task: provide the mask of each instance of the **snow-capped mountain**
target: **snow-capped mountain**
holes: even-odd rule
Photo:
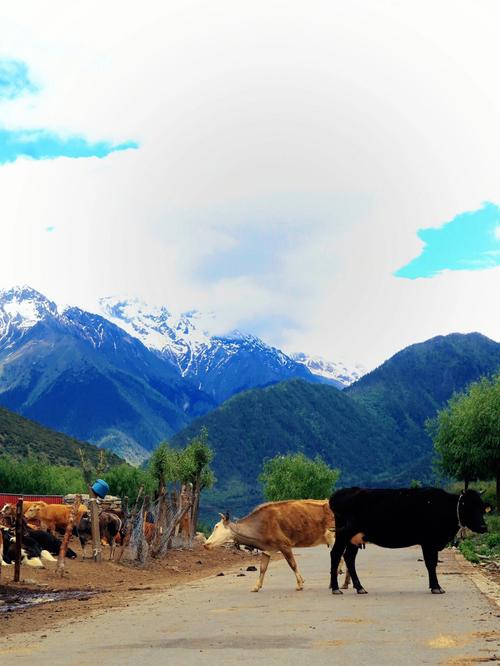
[[[304,365],[296,362],[280,350],[270,346],[257,337],[236,330],[224,335],[210,335],[209,330],[214,325],[214,315],[206,315],[196,310],[175,315],[165,307],[152,307],[137,300],[117,299],[111,298],[100,299],[103,315],[132,335],[136,336],[148,347],[177,368],[182,376],[192,380],[199,388],[219,403],[241,390],[261,386],[291,378],[301,378],[315,382],[314,376]]]
[[[40,293],[27,286],[0,292],[0,405],[68,434],[111,448],[133,460],[145,457],[147,451],[198,416],[214,406],[213,401],[180,375],[178,371],[144,346],[141,341],[101,316],[73,307],[60,309]]]
[[[340,388],[345,388],[353,383],[367,372],[361,365],[357,364],[350,368],[339,362],[328,361],[320,356],[311,356],[304,353],[295,353],[290,356],[295,361],[304,365],[315,375],[323,380]]]

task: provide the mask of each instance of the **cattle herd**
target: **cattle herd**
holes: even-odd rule
[[[443,594],[436,573],[438,554],[464,527],[479,533],[488,531],[483,514],[492,508],[485,504],[476,490],[466,490],[457,495],[435,488],[399,489],[363,489],[355,487],[336,491],[329,500],[289,500],[262,504],[242,520],[231,520],[228,514],[223,514],[205,543],[207,550],[230,542],[262,551],[259,577],[252,591],[257,592],[261,589],[272,552],[281,552],[295,574],[297,591],[303,589],[304,582],[291,548],[325,545],[330,548],[330,587],[333,594],[342,594],[338,582],[339,567],[343,557],[347,570],[343,588],[347,588],[351,579],[358,594],[367,594],[357,575],[355,564],[356,557],[360,549],[371,543],[388,548],[403,548],[420,544],[428,574],[430,591],[434,594]],[[22,560],[28,566],[43,567],[43,560],[53,560],[60,553],[61,541],[57,535],[64,532],[69,521],[71,508],[67,505],[51,505],[39,501],[25,503],[22,530]],[[15,508],[7,503],[0,512],[0,563],[10,565],[15,557]],[[126,538],[123,516],[111,511],[101,511],[99,518],[101,542],[110,546],[110,560],[113,556],[116,544]],[[86,545],[91,537],[90,518],[87,506],[80,504],[73,533],[80,538],[84,558]],[[147,542],[151,542],[156,528],[145,513],[142,531]],[[76,553],[68,547],[65,557],[76,558]]]
[[[43,501],[26,501],[23,505],[24,514],[22,521],[22,546],[21,553],[22,563],[32,567],[44,567],[43,561],[55,561],[55,556],[59,555],[62,541],[60,535],[64,534],[69,521],[72,507],[68,505],[48,504]],[[15,539],[16,509],[12,504],[5,504],[0,513],[0,563],[8,566],[14,564],[16,547]],[[110,560],[114,555],[115,547],[125,536],[123,518],[113,511],[102,511],[99,516],[101,544],[110,546]],[[85,558],[85,548],[91,537],[90,515],[88,507],[81,503],[77,512],[72,534],[79,538]],[[69,546],[66,551],[66,558],[74,559],[78,556]]]

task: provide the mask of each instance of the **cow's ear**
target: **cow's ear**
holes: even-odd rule
[[[492,511],[492,506],[490,504],[486,504],[488,505],[485,505],[484,510],[485,513],[488,513]]]
[[[227,522],[229,522],[230,518],[229,512],[226,510],[224,517],[224,521]]]

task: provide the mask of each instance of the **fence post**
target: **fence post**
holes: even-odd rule
[[[20,578],[21,555],[23,530],[23,499],[22,497],[18,499],[16,506],[16,517],[15,536],[16,540],[15,557],[14,582],[19,582]]]
[[[93,558],[95,562],[102,562],[102,552],[99,522],[99,514],[96,497],[89,485],[89,504],[91,519],[91,529],[93,548]]]
[[[138,492],[137,498],[131,513],[127,518],[127,527],[124,538],[122,541],[121,548],[116,562],[120,562],[126,547],[129,544],[135,520],[137,514],[138,506],[139,501],[144,489],[145,488],[141,485]],[[127,514],[128,512],[128,500],[127,502]]]
[[[75,521],[81,502],[81,495],[77,494],[75,497],[73,504],[70,511],[68,522],[66,526],[65,533],[60,548],[57,563],[57,572],[61,577],[64,573],[65,567],[65,558],[68,546],[69,540],[72,534]]]
[[[162,548],[162,540],[165,532],[167,520],[167,509],[166,488],[162,487],[159,497],[159,508],[156,523],[155,534],[153,542],[151,546],[150,555],[154,558],[160,555]]]
[[[143,554],[145,541],[145,530],[146,514],[149,508],[150,497],[146,494],[141,510],[140,517],[141,531],[141,535],[137,545],[137,550],[136,559],[142,562],[143,558]]]

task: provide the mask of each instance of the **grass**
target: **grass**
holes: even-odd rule
[[[496,515],[486,516],[486,521],[488,525],[488,532],[484,534],[475,534],[465,539],[460,543],[459,548],[465,558],[471,562],[476,564],[482,561],[493,560],[500,561],[500,516]]]

